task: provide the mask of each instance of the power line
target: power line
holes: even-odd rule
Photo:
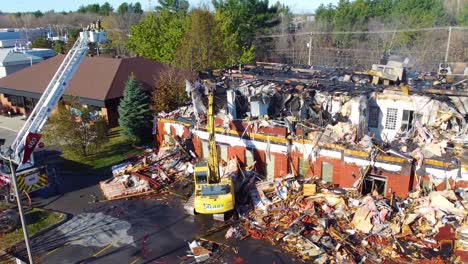
[[[255,37],[257,38],[266,38],[281,37],[293,36],[316,35],[330,35],[363,34],[379,34],[394,33],[417,32],[425,31],[442,30],[448,30],[451,28],[449,27],[434,27],[430,28],[408,29],[396,30],[392,30],[370,31],[315,31],[305,32],[286,34],[281,34],[265,35]],[[468,30],[468,27],[451,27],[454,31],[454,29]]]

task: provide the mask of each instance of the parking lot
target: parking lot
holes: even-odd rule
[[[189,250],[188,243],[197,238],[202,238],[226,244],[233,248],[224,250],[221,258],[209,263],[240,263],[300,263],[268,242],[250,239],[226,241],[224,237],[227,227],[213,233],[208,230],[223,224],[201,215],[197,217],[186,215],[183,206],[183,201],[172,195],[159,196],[148,200],[135,200],[103,201],[96,185],[84,186],[76,186],[76,190],[44,199],[37,197],[33,198],[35,205],[44,208],[68,213],[69,219],[59,226],[32,239],[33,254],[37,263],[129,263],[133,264],[152,263],[193,263],[193,257],[187,256]],[[15,249],[14,254],[22,259],[26,259],[26,250],[21,246]],[[97,197],[101,201],[95,202],[93,197]],[[69,184],[74,179],[70,178],[66,180]]]
[[[3,148],[9,147],[14,139],[17,133],[21,128],[25,122],[21,116],[16,116],[12,117],[12,118],[0,115],[0,144],[4,139],[5,141],[3,144]]]

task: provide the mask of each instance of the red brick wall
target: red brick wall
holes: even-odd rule
[[[346,163],[338,159],[334,159],[325,157],[320,157],[314,164],[315,171],[315,175],[321,178],[322,163],[324,162],[331,163],[333,167],[333,183],[338,185],[338,187],[348,188],[353,186],[354,182],[358,179],[359,175],[359,171],[360,167],[356,165],[352,164]],[[377,169],[377,171],[373,171],[370,173],[386,178],[387,182],[385,192],[385,196],[389,196],[390,187],[397,196],[406,197],[409,190],[410,182],[410,175],[401,175],[401,174],[384,171]],[[353,171],[355,176],[353,178]]]
[[[13,107],[4,94],[0,94],[0,104],[1,106],[10,110],[12,114],[18,114],[23,115],[26,113],[25,108],[21,107]]]
[[[347,188],[352,186],[359,176],[359,171],[360,167],[354,164],[347,164],[340,159],[321,157],[314,162],[309,160],[309,165],[308,176],[317,176],[321,178],[322,163],[325,162],[331,163],[333,167],[333,183],[340,187]],[[403,170],[407,175],[385,171],[378,169],[371,174],[378,175],[387,179],[385,194],[388,197],[390,187],[397,196],[406,197],[409,189],[410,181],[409,170]],[[296,173],[299,169],[298,158],[302,158],[302,154],[297,152],[292,152],[288,159],[288,155],[277,153],[270,153],[275,159],[275,177],[285,177],[289,172]],[[245,148],[241,146],[228,147],[228,158],[236,157],[242,167],[245,161]],[[256,166],[257,171],[262,174],[265,173],[265,163],[266,155],[265,151],[259,150],[254,150],[254,159],[257,161]],[[199,158],[201,155],[201,140],[196,136],[192,136],[195,152]],[[158,123],[158,133],[155,138],[156,142],[162,142],[163,138],[164,127],[164,123]],[[176,130],[171,128],[171,134],[175,136]],[[188,129],[184,129],[184,138],[188,133]],[[238,123],[235,125],[245,127],[245,124]],[[294,169],[290,168],[294,165]],[[405,166],[409,164],[402,164]],[[280,131],[275,131],[279,133]]]
[[[270,155],[273,155],[275,160],[274,168],[275,174],[275,178],[278,177],[285,177],[288,173],[288,160],[287,155],[275,153],[270,153]]]
[[[240,146],[234,146],[232,147],[228,147],[228,159],[235,157],[237,157],[238,160],[242,167],[244,165],[245,161],[245,148]]]
[[[202,155],[202,140],[195,136],[194,137],[193,135],[192,140],[194,147],[195,155],[196,153],[197,157],[201,157]]]

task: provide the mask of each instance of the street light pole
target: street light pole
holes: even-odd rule
[[[447,42],[446,50],[445,59],[445,63],[447,63],[449,54],[450,47],[451,37],[452,31],[452,27],[450,26],[449,28]]]
[[[311,56],[312,40],[312,35],[309,36],[309,41],[308,46],[309,44],[308,60],[308,64],[310,67],[311,63]]]
[[[29,238],[27,227],[27,224],[25,218],[19,191],[17,183],[16,174],[11,158],[12,157],[8,157],[11,173],[11,182],[12,182],[15,193],[16,198],[22,226],[26,247],[30,264],[34,264]]]

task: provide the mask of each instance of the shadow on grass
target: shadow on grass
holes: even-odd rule
[[[111,138],[121,137],[120,136],[120,129],[115,129],[111,130],[108,134],[108,137]]]
[[[47,218],[49,213],[50,212],[42,211],[32,211],[26,215],[26,219],[28,223],[33,223],[41,221]]]
[[[131,143],[127,141],[118,134],[118,130],[113,130],[109,133],[115,137],[109,139],[109,142],[104,145],[100,151],[86,157],[76,157],[62,153],[58,147],[54,150],[49,150],[41,151],[40,155],[35,155],[36,160],[40,160],[42,164],[47,164],[49,169],[54,168],[56,177],[49,173],[49,189],[44,191],[39,191],[41,197],[49,197],[53,195],[62,194],[75,191],[81,189],[97,184],[101,181],[111,177],[112,176],[111,167],[116,164],[118,164],[130,156],[143,153],[142,149],[134,148]]]
[[[102,171],[96,170],[86,164],[64,158],[59,151],[50,150],[42,152],[43,159],[40,163],[47,164],[48,172],[48,187],[31,193],[34,207],[44,207],[53,202],[61,198],[66,193],[75,191],[81,189],[83,189],[96,184],[100,181],[111,176]],[[34,199],[39,197],[44,199]]]

